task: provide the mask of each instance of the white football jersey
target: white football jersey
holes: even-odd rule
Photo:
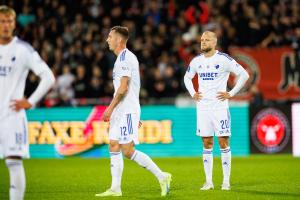
[[[28,74],[29,70],[32,70],[37,76],[42,72],[48,68],[47,64],[43,61],[39,55],[32,47],[32,46],[16,37],[14,37],[12,41],[5,45],[0,45],[0,120],[15,112],[10,107],[11,101],[16,99],[20,99],[24,97],[24,92],[26,79]]]
[[[244,71],[243,67],[227,54],[217,51],[214,55],[206,58],[203,54],[201,54],[193,59],[190,63],[188,68],[186,74],[189,78],[193,78],[196,73],[198,74],[198,81],[199,87],[198,92],[201,92],[203,97],[200,101],[197,101],[197,109],[202,110],[217,110],[221,109],[228,108],[228,100],[222,101],[217,99],[217,92],[225,92],[227,88],[227,82],[231,71],[236,75],[238,75]]]
[[[140,87],[139,63],[136,56],[129,50],[126,47],[118,56],[115,62],[113,70],[113,83],[115,92],[114,95],[115,97],[116,92],[120,85],[122,77],[126,76],[130,78],[129,87],[128,91],[126,95],[122,101],[118,104],[114,111],[115,114],[140,113],[139,95]]]

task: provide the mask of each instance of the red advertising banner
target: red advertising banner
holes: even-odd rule
[[[286,47],[282,48],[230,48],[230,55],[238,62],[249,72],[250,76],[249,80],[246,85],[240,93],[238,98],[243,99],[247,99],[251,97],[251,87],[256,86],[266,100],[287,100],[300,99],[300,64],[299,51],[297,54],[293,49]],[[232,85],[234,81],[233,78],[231,81]]]

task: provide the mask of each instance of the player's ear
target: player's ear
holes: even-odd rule
[[[15,32],[16,26],[16,20],[14,20],[13,25],[13,29]]]
[[[214,40],[215,46],[217,46],[217,42],[218,42],[216,37]]]
[[[118,44],[119,43],[123,42],[122,41],[122,38],[119,34],[117,37]]]

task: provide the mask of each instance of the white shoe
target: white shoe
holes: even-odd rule
[[[227,191],[231,189],[230,186],[230,184],[228,183],[223,183],[221,187],[221,190],[227,190]]]
[[[205,182],[203,186],[201,186],[203,187],[199,189],[201,190],[207,190],[214,189],[214,187],[213,183],[211,183]]]
[[[118,196],[122,196],[122,192],[116,192],[111,189],[108,189],[108,190],[102,193],[96,194],[94,195],[97,197],[104,197],[113,196],[117,197]]]
[[[163,172],[166,177],[165,179],[160,182],[161,192],[161,196],[166,196],[170,191],[170,184],[172,180],[172,175],[170,173],[164,172]]]

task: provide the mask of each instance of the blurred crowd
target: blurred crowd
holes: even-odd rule
[[[128,46],[138,57],[140,64],[142,86],[140,95],[142,103],[146,103],[149,98],[175,97],[185,91],[182,81],[186,66],[192,57],[200,53],[200,33],[205,30],[215,30],[219,38],[219,48],[227,53],[229,46],[253,46],[268,47],[290,45],[298,49],[300,34],[300,6],[298,0],[208,0],[204,1],[186,0],[21,0],[8,0],[3,2],[17,11],[17,27],[16,34],[21,38],[29,42],[37,50],[53,71],[57,79],[56,86],[48,94],[45,102],[46,106],[65,105],[71,105],[74,99],[98,98],[104,100],[113,96],[113,88],[111,78],[115,56],[107,48],[106,39],[111,27],[117,25],[127,26],[131,32]],[[30,73],[25,94],[29,95],[37,86],[38,78]]]

